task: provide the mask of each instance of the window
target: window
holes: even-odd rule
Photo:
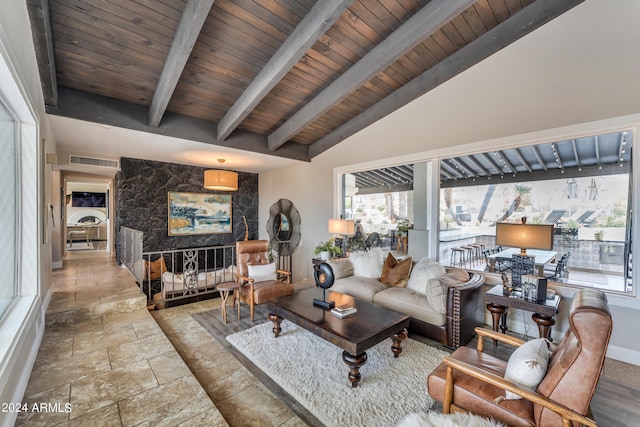
[[[632,183],[631,150],[633,133],[629,130],[608,134],[460,157],[442,160],[443,173],[451,179],[442,178],[440,196],[439,257],[444,264],[460,264],[459,256],[454,259],[452,249],[479,243],[483,244],[486,250],[495,250],[495,222],[517,222],[525,218],[527,223],[545,223],[554,225],[554,241],[555,261],[545,267],[545,275],[552,280],[578,286],[596,287],[608,291],[632,293],[631,268],[631,239]],[[495,269],[487,258],[475,252],[466,254],[466,267],[479,270]],[[510,273],[506,262],[505,273]]]
[[[342,212],[345,218],[355,220],[358,230],[366,236],[376,232],[381,238],[381,245],[394,247],[393,236],[396,231],[410,226],[414,222],[413,188],[413,165],[402,165],[346,174],[342,175],[344,200]]]
[[[16,247],[17,214],[16,210],[18,205],[16,198],[17,178],[18,169],[16,164],[17,154],[17,138],[15,120],[0,98],[0,150],[3,154],[0,158],[0,180],[3,184],[3,189],[0,193],[0,248],[12,248]],[[0,271],[2,271],[3,279],[0,283],[0,318],[2,318],[17,295],[16,250],[5,250],[0,258]]]

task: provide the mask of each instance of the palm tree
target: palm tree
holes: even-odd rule
[[[486,192],[481,206],[477,217],[477,222],[479,226],[482,222],[490,201],[494,193],[496,186],[496,184],[490,184],[488,187]]]
[[[452,199],[452,188],[445,188],[444,193],[444,200],[446,207],[447,211],[458,225],[462,226],[461,222],[457,217],[451,205]]]
[[[523,196],[531,192],[532,188],[524,185],[520,185],[516,184],[514,187],[514,191],[516,192],[516,196],[507,210],[504,214],[498,221],[504,221],[515,212],[516,212],[522,202]]]

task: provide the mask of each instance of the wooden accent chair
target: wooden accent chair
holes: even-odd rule
[[[553,426],[576,427],[580,425],[597,426],[591,413],[590,404],[603,366],[612,328],[612,322],[605,293],[594,289],[582,289],[575,294],[569,315],[569,328],[564,337],[552,353],[545,375],[535,391],[523,388],[504,378],[507,363],[483,352],[483,337],[493,338],[514,346],[523,344],[522,340],[478,327],[478,348],[461,347],[444,359],[443,363],[430,374],[427,381],[429,394],[435,399],[443,402],[443,412],[448,413],[455,411],[466,411],[499,421],[510,426]],[[523,397],[517,400],[505,400],[505,390]]]
[[[239,294],[240,301],[247,303],[250,307],[250,317],[252,322],[254,319],[254,306],[265,303],[268,299],[280,296],[291,295],[294,290],[291,280],[291,273],[283,270],[275,270],[278,276],[278,280],[273,280],[257,281],[253,278],[249,277],[249,265],[264,265],[269,264],[268,249],[268,240],[247,240],[236,242],[236,280],[243,285],[240,289]]]

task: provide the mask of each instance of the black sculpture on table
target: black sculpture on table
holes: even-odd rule
[[[323,296],[322,300],[316,299],[313,300],[313,305],[321,308],[325,310],[329,310],[336,306],[334,301],[326,301],[326,289],[330,288],[334,283],[334,273],[331,267],[326,263],[321,263],[314,267],[314,278],[316,285],[323,289]]]

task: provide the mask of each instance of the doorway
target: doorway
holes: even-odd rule
[[[111,233],[110,196],[111,179],[107,180],[103,178],[87,178],[80,179],[65,179],[65,188],[65,252],[76,251],[109,251],[111,247]]]

